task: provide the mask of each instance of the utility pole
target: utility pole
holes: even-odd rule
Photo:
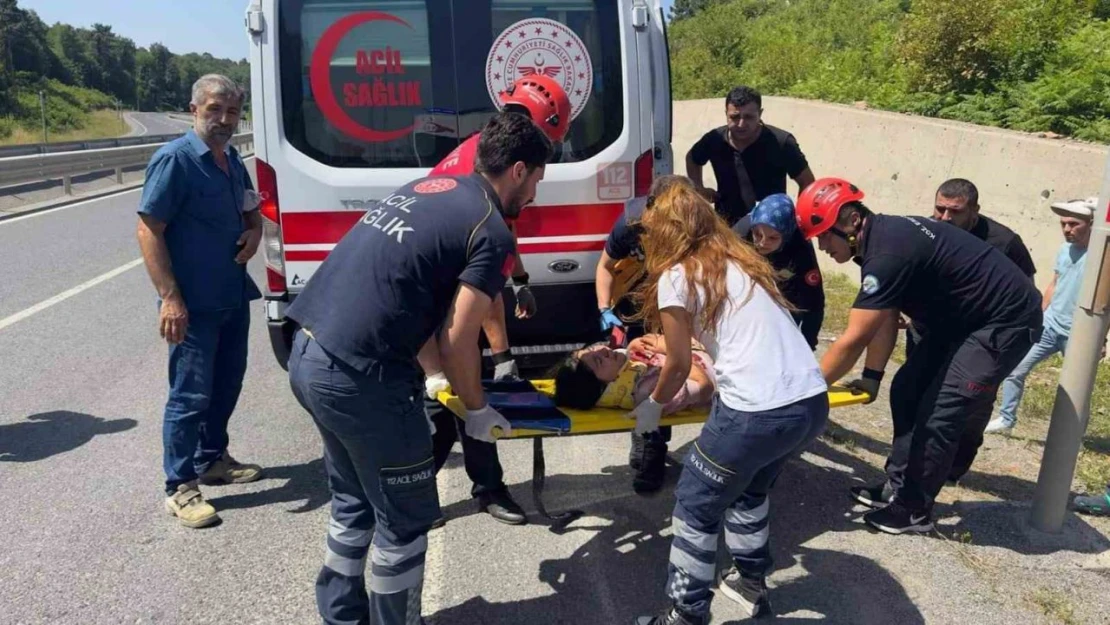
[[[1034,528],[1044,532],[1056,533],[1061,530],[1065,519],[1075,467],[1089,419],[1091,398],[1104,339],[1110,320],[1110,174],[1110,158],[1108,158],[1099,198],[1100,211],[1094,215],[1082,282],[1068,343],[1069,347],[1063,364],[1029,521]]]
[[[43,139],[44,144],[48,142],[47,123],[45,104],[45,94],[44,90],[39,90],[40,102],[40,107],[42,119]]]

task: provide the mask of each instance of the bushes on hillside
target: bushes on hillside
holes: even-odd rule
[[[671,29],[673,83],[676,98],[722,97],[731,86],[745,82],[767,93],[838,102],[866,101],[872,107],[1031,131],[1050,131],[1089,140],[1110,141],[1110,24],[1098,18],[1110,13],[1110,0],[754,0],[736,0],[711,5],[692,17],[675,21]]]

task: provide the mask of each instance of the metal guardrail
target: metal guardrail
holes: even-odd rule
[[[122,171],[127,168],[146,165],[155,152],[168,141],[160,143],[98,149],[79,149],[75,151],[0,158],[0,187],[51,180],[62,179],[66,195],[72,195],[71,178],[80,175],[114,170],[117,184],[123,184]],[[232,143],[242,152],[253,153],[253,133],[243,133],[233,136]],[[171,141],[181,135],[169,135]]]
[[[184,132],[172,134],[149,135],[82,141],[28,144],[0,147],[0,158],[89,150],[166,143],[180,136]]]

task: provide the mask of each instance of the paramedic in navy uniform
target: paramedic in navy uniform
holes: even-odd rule
[[[404,186],[378,203],[338,243],[287,312],[299,325],[289,363],[290,384],[297,399],[311,414],[322,437],[332,504],[325,560],[316,582],[317,606],[326,624],[371,623],[390,625],[418,624],[427,532],[441,513],[437,497],[430,426],[423,407],[423,374],[416,360],[421,349],[437,349],[451,387],[467,408],[466,433],[479,440],[493,443],[495,426],[509,434],[510,423],[487,403],[480,382],[479,330],[514,266],[516,245],[505,222],[532,201],[553,147],[540,129],[526,116],[500,113],[482,130],[474,176],[424,178]]]
[[[932,530],[932,505],[948,477],[964,430],[973,429],[981,434],[989,420],[999,385],[1038,340],[1042,327],[1041,295],[1021,269],[996,248],[954,225],[928,219],[874,214],[862,204],[863,192],[846,181],[829,177],[817,181],[800,195],[797,208],[799,227],[808,239],[818,238],[819,247],[840,264],[858,258],[861,264],[861,289],[849,314],[848,328],[824,355],[821,363],[826,382],[833,383],[849,372],[866,347],[867,353],[863,378],[878,381],[893,350],[898,330],[893,322],[901,311],[924,328],[923,336],[895,376],[890,391],[894,441],[886,465],[887,481],[873,486],[851,488],[852,498],[875,509],[863,516],[866,523],[887,533],[926,532]]]

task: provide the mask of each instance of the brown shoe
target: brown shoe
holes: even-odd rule
[[[233,458],[225,451],[222,457],[211,465],[199,478],[201,483],[206,485],[217,484],[238,484],[252,482],[262,478],[262,468],[257,465],[240,463]]]
[[[197,482],[189,482],[178,486],[177,492],[165,499],[165,508],[170,514],[177,517],[181,524],[190,528],[200,528],[209,526],[219,522],[220,518],[213,506],[205,501],[197,486]]]

